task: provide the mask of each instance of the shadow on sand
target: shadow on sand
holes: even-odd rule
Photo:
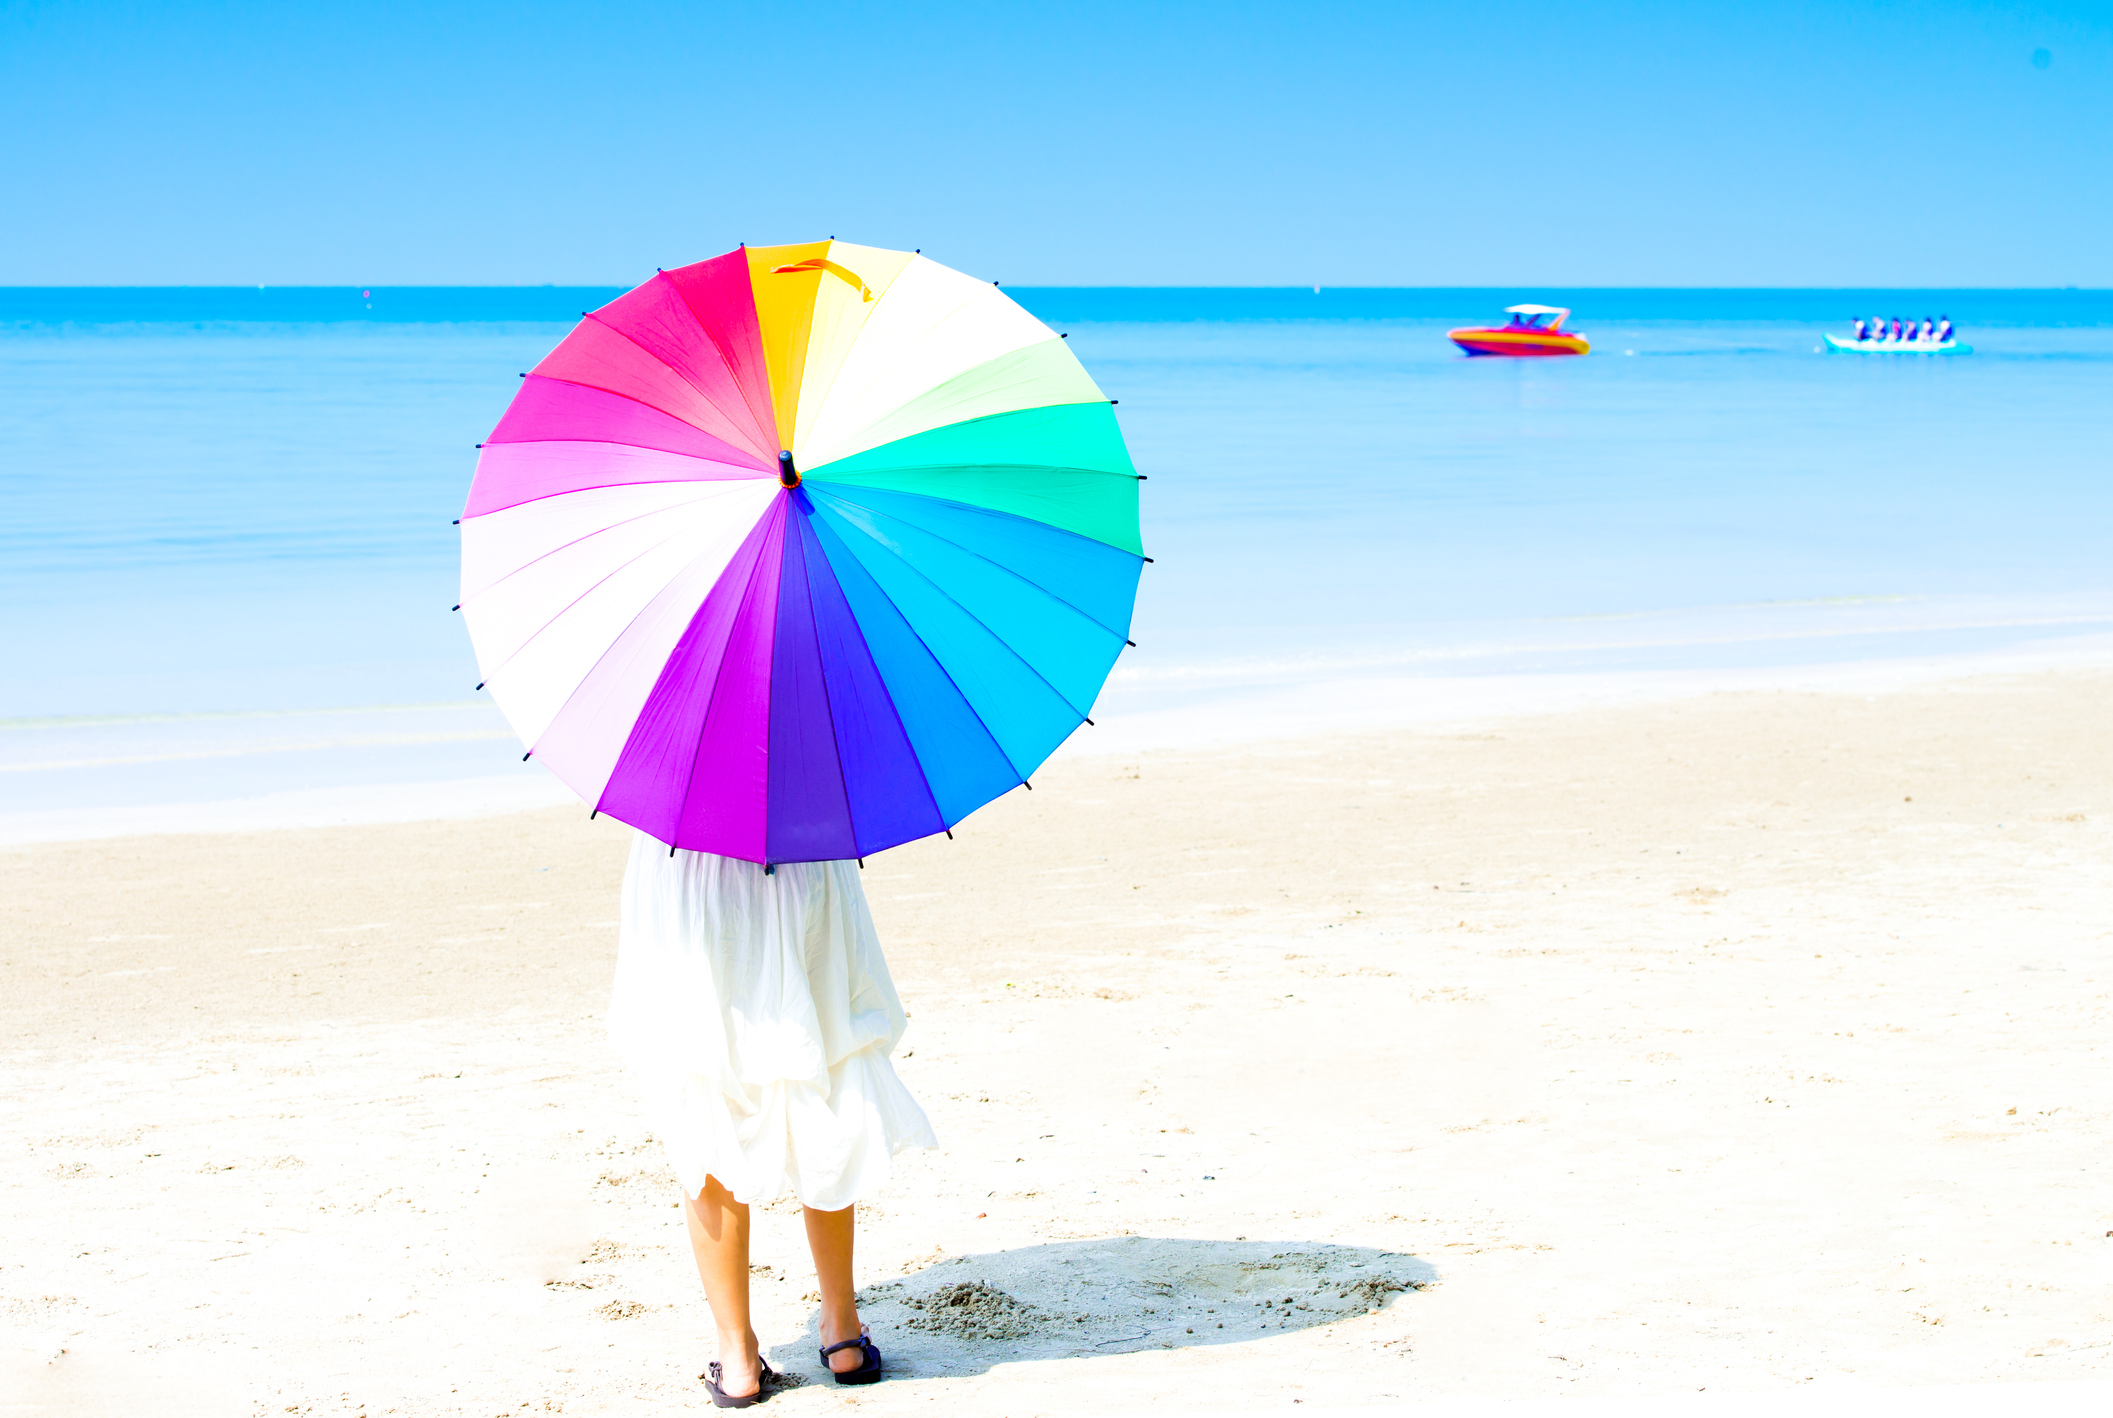
[[[1432,1266],[1411,1256],[1374,1249],[1307,1242],[1222,1241],[1127,1236],[1050,1244],[948,1259],[896,1280],[867,1286],[859,1295],[860,1309],[893,1374],[910,1378],[979,1375],[1000,1363],[1231,1343],[1318,1326],[1371,1313],[1437,1279]],[[805,1339],[770,1350],[773,1366],[818,1375],[813,1322]]]

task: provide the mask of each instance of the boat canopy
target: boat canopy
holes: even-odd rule
[[[1571,312],[1568,308],[1531,304],[1520,304],[1505,308],[1505,313],[1513,317],[1513,324],[1553,330],[1558,329]],[[1540,317],[1554,316],[1544,327]]]

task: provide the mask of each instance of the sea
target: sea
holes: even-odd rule
[[[1008,292],[1060,331],[1112,399],[1141,473],[1147,566],[1130,650],[1068,751],[1129,753],[1724,691],[1866,688],[2113,661],[2113,292],[2068,290],[1025,289]],[[568,801],[481,695],[456,596],[458,517],[481,441],[532,364],[616,288],[0,289],[0,841],[408,818]],[[1571,307],[1590,356],[1540,360],[1463,358],[1444,334],[1524,299]],[[1828,354],[1819,338],[1860,316],[1950,317],[1973,352],[1945,357]]]

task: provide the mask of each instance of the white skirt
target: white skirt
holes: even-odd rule
[[[618,963],[609,1021],[611,1037],[641,1083],[649,1121],[687,1195],[699,1194],[709,1174],[743,1202],[768,1201],[789,1190],[806,1206],[835,1211],[868,1195],[886,1178],[896,1151],[937,1145],[927,1117],[893,1070],[888,1056],[905,1031],[906,1016],[888,971],[853,862],[779,864],[773,872],[745,861],[667,847],[641,832],[636,837],[622,890]]]

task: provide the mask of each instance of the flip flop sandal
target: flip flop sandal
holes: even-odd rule
[[[859,1385],[877,1382],[883,1377],[883,1366],[881,1353],[871,1341],[869,1329],[863,1326],[857,1338],[840,1342],[820,1349],[821,1360],[825,1369],[829,1369],[828,1359],[835,1353],[855,1347],[863,1350],[863,1364],[857,1369],[841,1373],[829,1370],[838,1385]]]
[[[715,1406],[723,1408],[744,1408],[760,1402],[767,1397],[769,1381],[776,1376],[767,1362],[758,1360],[761,1364],[757,1390],[748,1396],[729,1396],[721,1386],[722,1366],[718,1361],[709,1362],[706,1372],[698,1376],[706,1383]]]

